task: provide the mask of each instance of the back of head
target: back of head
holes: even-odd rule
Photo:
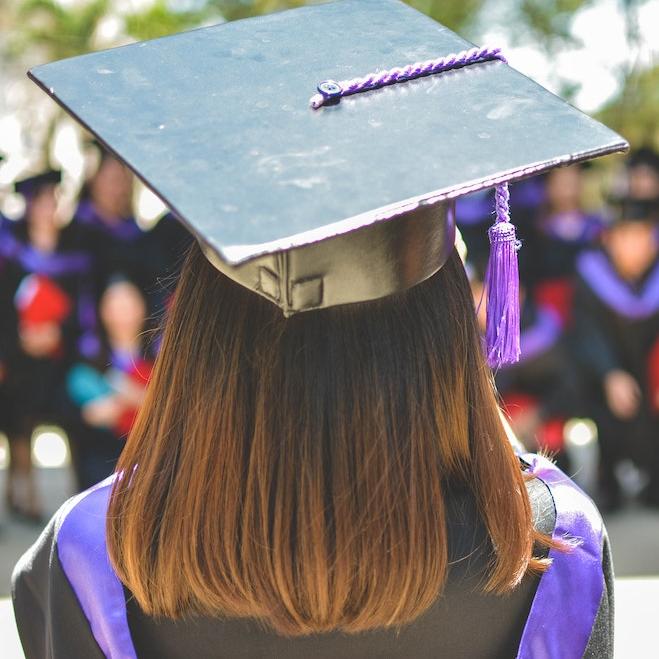
[[[441,592],[447,573],[447,543],[443,498],[451,482],[468,486],[473,492],[495,550],[485,589],[497,593],[513,589],[527,570],[543,568],[531,555],[535,533],[520,466],[505,436],[476,325],[470,289],[457,252],[438,273],[407,291],[374,301],[324,309],[284,318],[278,308],[217,272],[195,244],[188,257],[165,329],[163,344],[145,402],[120,461],[108,517],[108,544],[114,567],[146,613],[177,618],[193,612],[259,619],[282,634],[297,635],[340,629],[348,632],[402,625],[425,611]]]

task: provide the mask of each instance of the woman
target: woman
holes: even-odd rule
[[[611,203],[612,221],[603,235],[601,249],[585,251],[577,261],[577,276],[575,294],[575,324],[573,354],[575,363],[579,366],[588,414],[597,423],[600,449],[599,489],[601,507],[618,509],[623,503],[622,489],[616,474],[616,467],[625,460],[633,460],[639,468],[648,470],[649,482],[643,497],[649,505],[659,506],[659,451],[656,446],[659,433],[659,417],[653,409],[652,392],[652,353],[659,334],[659,199],[645,201],[622,196]]]
[[[108,513],[108,553],[127,590],[127,621],[138,657],[215,656],[434,656],[444,647],[455,648],[455,656],[511,656],[516,652],[546,558],[553,521],[552,497],[543,482],[529,478],[504,434],[490,378],[480,351],[469,286],[456,252],[435,276],[402,294],[358,305],[341,306],[285,319],[274,306],[215,271],[196,246],[185,264],[145,404],[118,464],[118,472],[133,476],[116,481]],[[24,617],[42,598],[40,578],[57,533],[51,524],[28,571],[19,569],[14,595],[17,617],[28,657],[41,655],[46,631]],[[52,588],[47,624],[55,635],[63,622],[78,630],[62,644],[72,656],[100,656],[70,588]],[[61,570],[85,570],[60,547]],[[599,603],[598,626],[610,626],[607,596]],[[478,635],[469,633],[474,618],[482,620]]]
[[[68,422],[62,413],[63,378],[81,332],[80,303],[90,268],[90,258],[81,248],[78,234],[73,226],[62,227],[57,212],[57,188],[61,175],[59,171],[51,171],[15,183],[16,191],[26,199],[25,217],[12,226],[6,225],[0,237],[0,249],[6,261],[0,282],[2,302],[2,347],[4,379],[8,402],[11,464],[7,481],[6,497],[9,509],[22,518],[41,523],[41,508],[31,466],[30,439],[38,423],[58,423],[66,427]]]
[[[146,265],[143,259],[146,245],[146,235],[137,224],[133,211],[133,201],[134,183],[132,174],[128,168],[98,145],[99,157],[98,168],[85,184],[80,192],[80,198],[74,214],[73,223],[78,226],[94,259],[94,290],[97,301],[108,277],[114,272],[128,270],[140,275],[140,286],[143,287],[142,280],[146,280],[142,272]]]
[[[602,524],[591,502],[547,461],[531,455],[521,460],[508,442],[479,338],[468,282],[456,250],[452,197],[497,184],[497,211],[489,294],[488,359],[515,358],[516,245],[504,182],[565,161],[623,148],[625,142],[490,56],[481,66],[456,55],[465,42],[401,2],[359,1],[324,4],[204,29],[41,67],[31,75],[135,169],[193,231],[197,240],[181,273],[147,394],[113,477],[67,504],[14,573],[14,607],[27,656],[190,657],[474,657],[611,656],[611,572]],[[437,57],[458,67],[439,77],[412,65],[387,88],[340,98],[341,84],[321,81],[331,68],[370,80],[370,68],[407,64],[411,53]],[[444,115],[457,119],[446,139],[437,133]],[[29,614],[38,607],[45,613],[39,621]],[[108,117],[107,103],[123,110]]]
[[[77,424],[74,466],[79,490],[85,490],[112,473],[138,409],[144,397],[144,391],[153,365],[145,345],[146,302],[137,285],[128,277],[117,274],[111,277],[100,298],[99,310],[103,339],[103,348],[98,358],[79,361],[72,366],[66,377],[67,394],[79,412],[75,415]]]
[[[569,327],[572,323],[575,265],[580,253],[596,244],[605,226],[604,218],[597,214],[585,212],[583,205],[586,163],[553,170],[547,174],[545,182],[546,196],[544,205],[539,208],[535,222],[535,231],[529,235],[528,266],[529,283],[533,285],[533,294],[539,304],[553,308],[560,316],[563,326]]]

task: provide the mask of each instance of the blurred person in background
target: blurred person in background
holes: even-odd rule
[[[133,207],[134,179],[129,169],[94,141],[93,148],[97,148],[99,161],[97,169],[82,187],[73,222],[80,227],[89,250],[93,254],[94,264],[94,281],[97,301],[106,280],[113,272],[126,270],[136,273],[142,289],[145,284],[143,274],[145,256],[144,252],[145,234],[136,222]]]
[[[529,236],[526,258],[527,283],[534,288],[534,294],[539,304],[554,308],[566,326],[570,324],[575,266],[578,255],[585,249],[595,244],[603,229],[603,218],[599,215],[586,212],[583,207],[584,172],[588,165],[578,164],[552,170],[545,176],[545,201],[539,208]]]
[[[63,228],[58,215],[57,193],[62,174],[58,171],[49,171],[15,183],[15,190],[24,197],[26,205],[24,218],[12,225],[5,223],[0,248],[4,262],[0,287],[3,368],[7,402],[7,424],[11,458],[5,493],[9,510],[22,517],[37,521],[42,517],[31,462],[31,436],[37,424],[47,422],[67,426],[62,416],[63,378],[80,332],[78,298],[90,271],[90,257],[81,249],[77,231],[70,225]]]
[[[636,465],[649,471],[649,484],[645,492],[645,500],[654,506],[659,505],[659,421],[657,414],[656,393],[652,392],[653,375],[651,357],[659,336],[659,237],[658,233],[659,199],[641,200],[626,196],[612,199],[613,222],[602,235],[602,248],[584,252],[577,261],[578,274],[574,303],[575,328],[574,357],[581,370],[583,391],[588,397],[589,413],[597,424],[601,453],[600,476],[600,494],[603,507],[616,508],[621,504],[621,489],[616,474],[616,466],[625,459],[633,459]]]
[[[493,219],[494,196],[492,190],[482,190],[462,197],[456,200],[456,221],[468,250],[470,260],[474,263],[486,262],[489,254],[489,243],[487,231]],[[519,239],[525,244],[533,229],[533,223],[545,199],[544,177],[540,176],[510,184],[510,202]],[[527,278],[526,272],[532,264],[528,262],[528,257],[534,257],[533,253],[525,248],[518,253],[520,261],[520,274],[524,282]]]
[[[574,369],[571,364],[560,317],[552,307],[536,303],[524,286],[520,284],[521,326],[520,342],[522,355],[517,363],[502,365],[495,373],[495,381],[511,426],[515,434],[529,450],[541,450],[550,453],[564,471],[569,472],[569,462],[563,446],[564,429],[565,421],[576,413],[578,388]],[[485,302],[483,285],[484,266],[479,268],[470,263],[467,267],[481,332],[485,333]]]
[[[0,248],[0,338],[0,372],[0,432],[6,436],[10,430],[10,413],[11,409],[6,386],[6,376],[7,372],[6,361],[9,355],[5,343],[3,339],[6,331],[4,325],[7,320],[1,312],[9,306],[9,302],[4,299],[8,292],[2,283],[6,277],[6,269],[8,266],[8,260],[3,256],[1,246]],[[0,245],[2,244],[5,234],[9,232],[10,228],[10,222],[0,210]],[[0,152],[0,168],[5,157]]]
[[[638,200],[655,200],[659,198],[659,155],[656,151],[649,147],[642,147],[631,154],[627,161],[626,174],[628,193],[630,198]]]
[[[91,145],[98,150],[99,162],[97,170],[83,186],[73,221],[85,232],[88,246],[94,257],[96,299],[97,303],[107,277],[116,271],[129,271],[133,280],[145,296],[148,318],[160,316],[174,287],[185,252],[190,243],[190,234],[174,217],[171,212],[164,213],[151,230],[145,231],[141,229],[136,220],[133,207],[134,177],[128,168],[94,140]]]
[[[122,273],[111,276],[100,298],[99,311],[103,338],[101,351],[95,359],[82,359],[74,364],[67,374],[66,383],[68,396],[78,411],[74,466],[78,488],[84,490],[112,473],[145,392],[146,384],[151,372],[152,362],[144,332],[146,321],[146,300],[135,282]]]
[[[8,428],[9,410],[5,384],[7,353],[6,355],[4,341],[0,343],[0,433],[6,433]],[[8,261],[3,255],[2,249],[0,247],[0,296],[7,293],[6,289],[1,285],[6,276],[5,270],[8,266]],[[0,246],[4,237],[10,230],[10,221],[3,214],[0,209]],[[3,318],[0,316],[0,336],[4,336],[3,323]],[[0,299],[0,310],[6,309],[7,303],[2,299]],[[0,167],[4,157],[0,152]]]
[[[145,257],[149,265],[148,279],[146,288],[150,320],[150,327],[160,327],[163,315],[169,306],[185,256],[193,241],[191,234],[183,224],[179,222],[171,211],[167,211],[160,218],[152,229],[148,232],[145,250]]]

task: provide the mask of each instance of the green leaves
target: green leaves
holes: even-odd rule
[[[55,0],[25,0],[18,9],[13,47],[19,54],[31,49],[45,50],[52,59],[59,59],[84,53],[93,50],[93,38],[99,23],[108,13],[110,0],[90,0],[85,3],[65,7]]]
[[[558,40],[574,44],[575,40],[570,33],[570,24],[576,12],[592,3],[592,0],[521,0],[519,7],[520,18],[530,32],[542,42],[554,42]]]
[[[463,0],[458,2],[454,1],[452,2],[445,0],[404,0],[410,5],[435,19],[455,31],[459,32],[469,28],[476,18],[485,3],[484,0]]]
[[[156,0],[130,13],[118,14],[115,0],[85,0],[63,3],[58,0],[18,0],[0,9],[0,18],[10,36],[0,46],[9,63],[13,59],[21,71],[32,64],[69,57],[130,40],[150,39],[212,23],[234,20],[314,3],[323,0]],[[490,26],[503,30],[511,43],[532,43],[551,58],[561,50],[580,46],[572,31],[572,22],[578,12],[594,4],[594,0],[495,0],[416,0],[404,0],[410,5],[476,42]],[[638,71],[628,67],[620,71],[620,91],[618,96],[602,110],[601,117],[607,124],[623,133],[635,143],[641,140],[659,142],[659,67]],[[632,45],[638,40],[637,10],[645,0],[620,0],[626,21],[620,27]],[[578,88],[573,81],[564,80],[560,91],[567,97],[573,96]],[[100,29],[112,23],[112,37],[108,42],[107,31]],[[98,39],[101,32],[105,40]]]
[[[164,0],[156,0],[151,6],[140,12],[131,13],[124,16],[124,28],[127,35],[138,41],[160,37],[196,27],[203,23],[209,16],[208,6],[204,6],[200,9],[185,11],[173,11]]]

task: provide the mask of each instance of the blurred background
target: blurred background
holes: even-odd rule
[[[477,44],[501,45],[511,65],[621,133],[633,145],[630,154],[563,169],[512,186],[512,211],[521,241],[522,361],[495,374],[512,427],[529,448],[547,450],[596,500],[606,515],[618,577],[618,656],[656,656],[657,640],[649,618],[659,594],[659,0],[408,0],[411,4]],[[41,63],[181,31],[306,4],[296,0],[0,0],[0,498],[0,598],[9,596],[11,571],[18,557],[35,539],[48,518],[66,498],[110,474],[142,398],[158,346],[158,328],[175,285],[180,259],[191,239],[162,204],[25,77],[26,70]],[[483,321],[488,226],[492,221],[493,195],[487,190],[458,202],[458,221],[467,249],[467,267],[480,317]],[[15,639],[9,602],[0,600],[0,636]],[[7,656],[22,656],[14,641]]]

